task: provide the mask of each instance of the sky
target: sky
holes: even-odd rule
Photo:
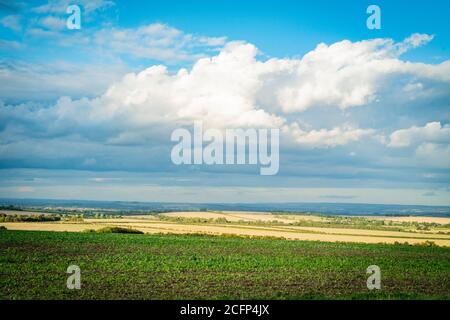
[[[446,21],[450,6],[449,1],[324,1],[251,0],[245,1],[121,1],[98,0],[12,1],[0,0],[0,198],[19,198],[199,202],[327,202],[450,205],[450,30]],[[232,128],[276,128],[280,130],[280,165],[277,175],[261,176],[256,165],[175,165],[171,160],[171,133],[178,128],[192,129],[194,121],[202,121],[206,128],[221,130]],[[381,11],[381,30],[369,29],[366,24],[368,5],[377,4]],[[78,5],[81,10],[81,29],[67,29],[68,5]]]

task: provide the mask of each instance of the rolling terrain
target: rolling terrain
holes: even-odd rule
[[[450,248],[420,246],[295,241],[261,238],[252,239],[232,236],[108,234],[0,230],[0,299],[433,299],[450,299]],[[369,290],[366,286],[367,277],[366,268],[375,264],[381,268],[381,290]],[[81,290],[66,289],[67,267],[75,264],[81,268]]]
[[[423,217],[407,217],[406,221],[396,217],[375,218],[369,217],[336,217],[313,215],[264,213],[266,212],[219,211],[215,212],[176,212],[147,215],[131,215],[120,217],[111,216],[107,218],[81,218],[56,221],[30,222],[0,222],[6,228],[12,230],[53,231],[78,232],[90,230],[96,230],[109,226],[132,228],[149,234],[160,233],[189,234],[232,235],[253,237],[272,237],[290,240],[300,240],[338,242],[371,243],[400,243],[419,244],[431,242],[436,245],[450,247],[450,218],[436,217],[427,217],[425,222]],[[14,211],[3,211],[6,214],[14,214]]]

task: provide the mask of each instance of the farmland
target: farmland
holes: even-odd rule
[[[47,215],[44,220],[35,222],[31,217],[20,215],[26,222],[9,219],[13,212],[6,212],[6,218],[0,224],[11,230],[78,232],[89,230],[96,230],[109,226],[135,229],[150,234],[160,233],[175,234],[196,234],[271,237],[294,240],[365,243],[397,243],[420,244],[432,242],[436,245],[450,247],[450,218],[429,217],[425,222],[423,217],[407,217],[408,221],[395,220],[391,217],[380,218],[362,217],[336,217],[313,215],[277,213],[243,212],[178,212],[144,215],[110,216],[106,218],[71,216],[58,217],[60,221],[47,221],[52,217]]]
[[[396,217],[355,217],[233,211],[183,212],[126,215],[84,216],[77,214],[56,215],[29,211],[18,213],[2,210],[0,226],[0,299],[329,299],[450,299],[450,218]],[[380,266],[382,274],[382,290],[369,291],[366,285],[366,268],[371,265]],[[66,270],[69,265],[79,265],[82,275],[82,290],[70,290],[66,288]],[[108,233],[114,231],[127,233]]]
[[[281,240],[277,239],[224,236],[157,234],[106,234],[90,233],[0,230],[0,299],[246,299],[356,299],[410,299],[450,299],[450,248],[431,246],[393,245]],[[366,268],[374,263],[382,269],[382,290],[369,291],[366,286]],[[82,280],[82,290],[70,290],[66,288],[67,266],[75,264],[81,268]]]

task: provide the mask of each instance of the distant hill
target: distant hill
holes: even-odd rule
[[[111,209],[131,211],[131,210],[150,211],[198,211],[205,210],[254,211],[271,212],[269,211],[312,213],[318,213],[328,215],[370,215],[415,216],[450,217],[450,206],[395,205],[375,204],[326,203],[217,203],[183,203],[143,202],[121,201],[104,201],[70,200],[36,199],[0,199],[0,205],[4,206],[39,207],[85,208]]]

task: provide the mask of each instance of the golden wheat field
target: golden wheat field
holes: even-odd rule
[[[131,215],[122,217],[102,218],[85,218],[80,221],[28,222],[4,222],[0,224],[10,230],[23,230],[69,232],[80,232],[88,230],[96,230],[109,226],[130,228],[147,233],[165,233],[180,234],[194,233],[216,235],[238,235],[252,237],[273,237],[291,240],[304,240],[334,242],[374,243],[402,243],[417,244],[432,242],[436,245],[450,247],[450,230],[445,224],[450,222],[448,218],[408,217],[403,220],[379,217],[375,219],[367,217],[340,218],[311,215],[299,215],[277,214],[239,211],[235,212],[223,211],[225,212],[174,212],[155,215]],[[370,222],[377,221],[375,228]],[[435,224],[431,227],[428,225],[431,221]],[[12,214],[3,210],[3,214]]]

